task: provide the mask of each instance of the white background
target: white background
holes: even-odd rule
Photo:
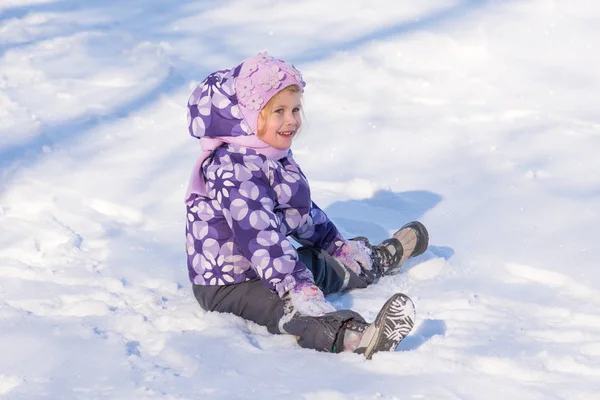
[[[0,399],[27,399],[596,399],[600,390],[600,277],[597,248],[600,237],[600,5],[590,0],[425,0],[216,1],[2,0],[0,7]],[[429,252],[409,262],[402,273],[363,290],[329,298],[337,308],[351,307],[372,321],[383,302],[394,292],[405,292],[415,300],[418,316],[416,328],[395,353],[378,353],[370,362],[355,354],[325,354],[299,348],[292,337],[271,335],[263,328],[230,315],[204,313],[193,299],[185,265],[183,196],[199,147],[186,130],[186,100],[196,84],[214,70],[230,67],[263,50],[297,65],[308,83],[304,99],[307,124],[294,145],[295,156],[311,182],[314,199],[348,236],[365,235],[380,241],[410,219],[421,219],[431,231]]]

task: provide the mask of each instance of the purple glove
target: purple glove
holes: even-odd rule
[[[324,314],[336,311],[336,310],[331,304],[326,301],[322,292],[318,287],[313,284],[302,284],[289,291],[289,298],[294,309],[303,315],[315,317],[324,315]]]
[[[332,255],[348,269],[358,275],[363,270],[372,270],[372,265],[371,250],[366,246],[364,242],[357,240],[352,240],[348,241],[344,241],[342,246]]]

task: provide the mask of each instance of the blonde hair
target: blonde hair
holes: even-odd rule
[[[263,134],[267,124],[266,123],[271,113],[274,104],[276,100],[282,92],[287,91],[291,93],[295,93],[302,92],[302,90],[299,85],[295,84],[288,86],[276,93],[265,105],[261,110],[259,114],[259,118],[262,118],[265,122],[262,130],[256,133],[259,138]],[[304,115],[302,111],[302,119],[304,119]]]

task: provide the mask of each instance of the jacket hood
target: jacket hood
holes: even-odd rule
[[[258,116],[261,110],[273,96],[288,86],[297,85],[302,92],[305,85],[301,74],[294,66],[271,56],[264,52],[245,60],[239,65],[231,69],[220,70],[211,74],[195,88],[188,101],[188,130],[193,137],[200,138],[206,137],[211,138],[245,136],[256,135]]]

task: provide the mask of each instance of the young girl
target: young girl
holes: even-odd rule
[[[355,311],[337,310],[324,298],[326,294],[365,287],[381,276],[393,273],[409,258],[422,254],[428,246],[428,233],[422,224],[415,221],[404,226],[391,238],[374,247],[364,236],[346,241],[322,210],[312,201],[308,181],[293,158],[290,147],[301,126],[301,99],[305,84],[299,71],[285,62],[262,53],[244,61],[237,67],[212,73],[193,92],[188,102],[188,122],[190,135],[200,139],[202,154],[194,167],[186,197],[187,213],[187,248],[189,274],[195,296],[202,308],[208,311],[229,312],[267,327],[269,332],[295,335],[300,346],[328,352],[354,351],[368,358],[380,350],[393,350],[412,328],[414,321],[414,305],[406,295],[399,293],[392,296],[384,305],[373,323],[369,324]],[[304,246],[297,250],[287,237],[291,237]]]

